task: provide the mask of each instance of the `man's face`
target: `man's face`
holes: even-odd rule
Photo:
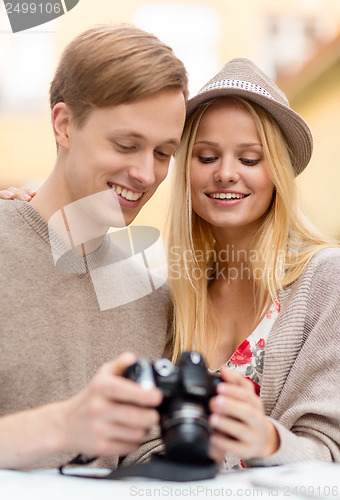
[[[67,145],[61,153],[64,158],[61,174],[62,178],[62,205],[64,206],[97,193],[103,193],[103,202],[101,207],[97,206],[95,217],[101,224],[116,225],[110,219],[108,203],[111,193],[114,200],[113,211],[119,206],[126,225],[130,224],[167,175],[170,159],[179,144],[185,119],[185,102],[182,91],[164,91],[132,103],[104,108],[98,108],[91,111],[83,125],[78,128],[71,120],[67,127]],[[95,204],[90,202],[89,209]],[[97,195],[93,200],[99,199]]]

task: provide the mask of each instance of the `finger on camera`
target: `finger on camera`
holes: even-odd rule
[[[123,423],[118,423],[115,421],[114,423],[110,422],[101,422],[100,425],[97,425],[97,432],[101,439],[107,439],[115,441],[130,443],[134,444],[138,446],[144,439],[148,431],[148,428],[144,428],[140,426],[133,427]]]
[[[216,423],[219,418],[227,417],[239,420],[253,426],[253,423],[258,421],[259,419],[264,413],[261,406],[257,407],[250,404],[246,401],[240,401],[222,396],[218,396],[211,399],[209,405],[212,413],[209,419]]]
[[[236,370],[224,367],[225,368],[222,368],[220,372],[220,376],[224,382],[238,386],[244,387],[248,388],[253,386],[253,384],[251,380],[244,376],[239,372]],[[218,384],[217,388],[219,385],[223,385],[223,382],[222,384]]]
[[[225,383],[219,384],[217,391],[217,395],[223,397],[254,405],[257,407],[261,407],[261,402],[260,398],[256,394],[254,384],[249,380],[249,386],[244,386],[236,385]]]
[[[209,420],[210,424],[214,430],[214,432],[221,433],[222,435],[227,434],[231,437],[235,439],[247,439],[248,435],[252,433],[251,427],[244,421],[237,418],[227,416],[229,417],[213,414]]]
[[[106,363],[101,367],[100,372],[107,373],[113,375],[124,375],[124,373],[128,367],[136,362],[137,358],[135,354],[131,352],[124,352],[115,359]]]
[[[95,394],[99,394],[113,402],[127,403],[142,407],[156,407],[162,402],[162,393],[158,388],[144,389],[137,383],[119,376],[114,376],[100,373],[91,382],[89,388],[90,393]]]
[[[114,411],[111,416],[110,420],[115,422],[117,424],[123,425],[130,428],[140,428],[146,430],[159,423],[159,414],[156,409],[144,408],[139,407],[132,405],[121,404],[119,405],[115,405]]]
[[[162,397],[161,391],[157,388],[145,389],[135,382],[124,378],[125,382],[132,382],[128,384],[124,384],[127,389],[128,385],[134,393],[134,397],[137,397],[138,404],[140,404],[143,406],[148,406],[150,403],[152,406],[160,404]],[[117,358],[112,362],[106,363],[102,368],[102,372],[110,374],[115,375],[123,376],[127,368],[136,362],[137,360],[136,356],[130,352],[125,352]],[[156,402],[153,402],[154,398],[156,398]],[[144,400],[145,404],[142,404]],[[151,397],[151,402],[149,402]]]

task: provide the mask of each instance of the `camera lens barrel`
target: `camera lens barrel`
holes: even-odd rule
[[[161,419],[161,433],[165,448],[165,455],[171,460],[188,464],[207,464],[210,460],[208,456],[209,450],[209,438],[212,431],[208,421],[210,398],[216,394],[216,388],[220,378],[209,374],[203,356],[196,352],[183,352],[176,366],[169,359],[158,359],[153,365],[150,360],[143,358],[126,370],[125,376],[137,382],[144,387],[151,387],[156,385],[163,393],[163,401],[158,408]]]

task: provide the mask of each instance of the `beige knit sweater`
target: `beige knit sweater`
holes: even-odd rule
[[[84,387],[102,364],[115,358],[124,351],[133,351],[136,355],[156,359],[162,356],[171,308],[167,290],[165,286],[131,303],[106,310],[100,309],[91,278],[69,255],[63,265],[63,270],[68,264],[70,272],[62,272],[55,267],[51,251],[47,223],[30,204],[16,200],[12,201],[0,200],[0,301],[1,311],[0,334],[0,416],[69,397]],[[102,245],[89,259],[97,266],[106,261],[112,250],[111,238],[106,237]],[[54,456],[50,460],[39,463],[36,467],[57,467],[73,456]],[[97,466],[117,466],[117,456],[109,460],[97,462]],[[139,276],[136,272],[132,285],[138,284]],[[117,281],[116,286],[121,291],[123,283]]]

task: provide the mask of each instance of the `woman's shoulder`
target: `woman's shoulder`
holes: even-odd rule
[[[316,253],[314,255],[309,263],[309,267],[312,267],[320,272],[321,270],[333,272],[340,269],[340,247],[327,247],[321,249]]]
[[[338,300],[340,296],[340,282],[339,278],[340,274],[340,248],[334,247],[328,247],[322,249],[315,254],[310,261],[301,277],[302,279],[301,286],[307,289],[309,288],[310,299],[311,301],[311,295],[327,297],[329,298],[333,296]]]
[[[339,294],[340,286],[340,282],[339,278],[340,274],[340,247],[323,247],[316,252],[315,252],[304,269],[296,280],[282,290],[281,295],[282,302],[286,300],[284,299],[289,296],[291,297],[297,295],[301,298],[302,295],[308,297],[312,290],[325,294],[331,294],[332,290],[337,294]]]

